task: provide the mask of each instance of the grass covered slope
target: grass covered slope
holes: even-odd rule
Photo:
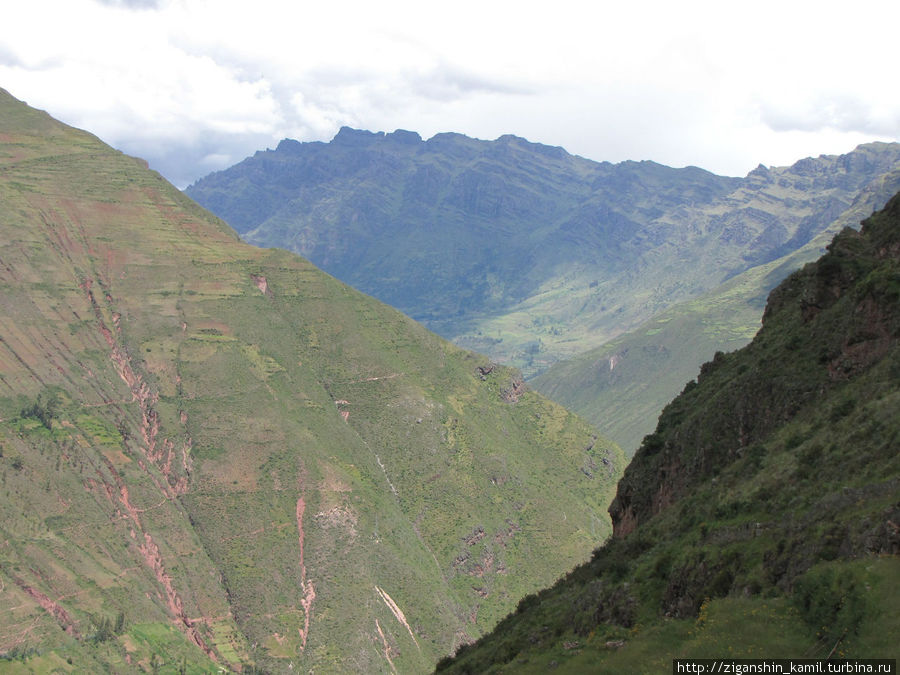
[[[900,456],[900,194],[881,212],[864,221],[861,233],[848,228],[835,237],[825,256],[788,278],[771,293],[760,332],[746,348],[716,356],[662,413],[655,433],[647,437],[623,476],[611,509],[615,536],[596,552],[592,560],[549,589],[528,597],[491,634],[439,666],[442,672],[537,672],[553,664],[561,672],[663,672],[675,657],[897,657],[900,563]]]
[[[621,452],[572,415],[522,386],[520,375],[451,345],[399,313],[347,287],[291,253],[247,247],[227,225],[208,214],[137,160],[116,152],[88,134],[67,127],[0,92],[0,517],[0,666],[40,672],[139,672],[161,667],[199,672],[257,667],[267,671],[422,672],[455,647],[489,629],[524,594],[546,584],[589,555],[593,542],[610,532],[606,508],[622,466]]]

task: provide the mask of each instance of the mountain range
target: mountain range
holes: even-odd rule
[[[612,530],[606,510],[623,467],[622,452],[583,421],[526,387],[519,372],[452,345],[383,303],[352,289],[291,252],[256,248],[134,158],[114,150],[86,132],[67,127],[0,90],[0,514],[0,669],[31,672],[288,672],[297,669],[331,672],[420,672],[494,625],[524,595],[550,583],[581,560]]]
[[[560,672],[671,673],[674,658],[838,659],[845,658],[897,658],[900,629],[900,454],[900,193],[879,212],[864,221],[861,232],[847,227],[832,240],[825,255],[788,277],[769,296],[758,335],[742,350],[717,354],[664,410],[653,433],[646,437],[625,472],[611,506],[615,534],[592,558],[549,589],[527,597],[492,633],[438,665],[439,673]]]
[[[283,140],[275,150],[262,151],[225,170],[211,174],[188,187],[185,193],[230,223],[248,243],[292,249],[335,276],[397,308],[447,338],[522,370],[528,379],[558,361],[598,347],[648,321],[672,305],[695,298],[755,266],[766,264],[805,246],[825,230],[834,235],[848,219],[841,215],[850,208],[870,214],[894,192],[882,189],[886,175],[900,168],[900,144],[871,143],[844,155],[804,159],[787,168],[758,167],[744,178],[720,177],[695,167],[676,169],[649,162],[595,162],[510,135],[486,142],[447,132],[424,141],[414,132],[373,133],[344,127],[329,143]]]

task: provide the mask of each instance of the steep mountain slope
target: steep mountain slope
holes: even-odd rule
[[[897,194],[882,212],[864,221],[861,233],[848,228],[835,237],[826,255],[791,276],[770,294],[759,334],[745,349],[717,355],[662,413],[655,433],[647,437],[623,476],[611,508],[615,536],[595,553],[593,560],[550,589],[529,597],[491,634],[438,668],[450,672],[538,672],[553,664],[562,672],[669,672],[674,657],[827,657],[896,658],[900,615],[900,415],[900,198]]]
[[[329,144],[289,141],[197,182],[186,193],[231,223],[250,243],[293,249],[348,283],[400,309],[451,340],[518,367],[529,377],[556,361],[596,347],[636,327],[673,304],[696,297],[750,267],[772,261],[806,244],[846,209],[866,186],[900,165],[900,144],[869,144],[843,156],[802,160],[791,167],[755,170],[743,179],[719,177],[697,168],[673,169],[649,162],[597,163],[508,135],[487,143],[455,134],[440,134],[425,142],[414,132],[371,133],[344,128]]]
[[[900,168],[886,174],[862,191],[851,206],[806,245],[774,261],[753,267],[704,295],[669,308],[638,328],[602,346],[556,364],[529,382],[535,388],[596,425],[602,435],[617,442],[630,457],[644,436],[652,432],[662,408],[715,352],[734,350],[748,343],[759,329],[760,319],[768,293],[791,272],[820,257],[833,236],[845,227],[857,227],[864,218],[885,204],[892,195],[900,191],[900,173]]]
[[[185,667],[194,673],[259,668],[266,671],[417,672],[494,624],[521,596],[573,567],[610,528],[605,512],[621,467],[621,452],[572,415],[524,387],[519,374],[449,344],[387,306],[361,295],[289,252],[256,249],[137,161],[28,107],[0,90],[0,642],[0,664],[40,671],[123,672]]]

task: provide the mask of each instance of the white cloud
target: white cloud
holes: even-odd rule
[[[900,9],[875,0],[859,0],[853,6],[762,0],[752,5],[704,1],[608,3],[462,0],[452,5],[403,1],[322,3],[255,0],[33,0],[6,8],[0,32],[0,86],[69,123],[89,129],[118,148],[143,156],[179,186],[287,137],[327,141],[343,123],[374,130],[411,129],[426,137],[447,130],[488,139],[510,132],[599,160],[651,159],[676,166],[694,164],[722,173],[742,174],[759,164],[787,164],[806,155],[849,151],[860,140],[900,138],[900,94],[890,83],[893,46],[879,34],[879,26],[896,24]]]

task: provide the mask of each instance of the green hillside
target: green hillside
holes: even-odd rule
[[[250,672],[423,672],[444,655],[492,627],[523,595],[550,583],[583,559],[611,530],[606,510],[622,467],[622,453],[583,422],[525,387],[519,374],[445,342],[391,308],[360,294],[290,253],[245,246],[230,229],[137,161],[24,105],[0,89],[0,495],[0,671],[14,672],[215,672],[220,668]]]
[[[655,432],[645,439],[621,480],[611,506],[615,535],[584,564],[551,588],[525,598],[494,632],[439,665],[441,673],[515,672],[618,673],[671,673],[673,658],[897,658],[900,629],[900,455],[900,198],[897,194],[883,211],[865,220],[861,233],[847,228],[834,238],[825,256],[792,275],[770,294],[759,335],[740,351],[717,354],[663,411]]]
[[[748,269],[771,262],[806,245],[900,164],[900,144],[872,143],[844,155],[805,159],[787,168],[758,168],[742,179],[718,176],[694,167],[676,169],[649,162],[598,163],[512,136],[484,142],[456,134],[439,134],[425,142],[413,132],[373,133],[343,128],[330,143],[301,143],[289,140],[189,186],[186,193],[233,225],[251,243],[295,250],[338,278],[396,307],[454,342],[521,369],[529,379],[557,361],[602,345],[638,327],[672,305],[698,297]],[[872,201],[867,215],[885,203]]]
[[[883,176],[857,197],[853,204],[807,244],[778,259],[752,268],[699,297],[668,308],[640,327],[602,346],[556,364],[530,381],[536,389],[596,425],[603,435],[617,442],[630,457],[644,436],[652,432],[662,408],[716,351],[732,351],[748,343],[759,329],[761,315],[769,292],[791,272],[820,257],[833,236],[845,227],[858,228],[861,221],[900,190],[900,169]]]

